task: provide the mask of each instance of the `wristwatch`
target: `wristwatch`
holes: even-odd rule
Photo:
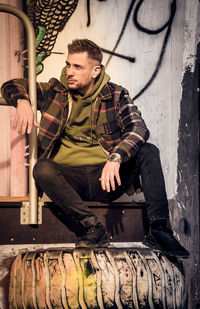
[[[108,156],[108,160],[112,162],[118,162],[120,165],[122,161],[121,159],[121,155],[117,153],[112,153]]]

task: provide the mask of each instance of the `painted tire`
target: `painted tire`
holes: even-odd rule
[[[147,249],[96,249],[95,250],[75,249],[62,251],[32,252],[18,255],[12,265],[9,292],[9,296],[10,308],[18,309],[19,308],[39,309],[54,308],[58,309],[63,308],[83,309],[90,308],[154,308],[179,309],[183,308],[184,290],[184,278],[181,270],[178,264],[172,263],[163,255]]]

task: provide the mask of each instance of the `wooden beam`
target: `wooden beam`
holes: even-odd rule
[[[29,200],[29,196],[0,196],[0,203],[5,203],[3,202],[9,203],[7,202],[13,203],[17,203],[27,201]]]
[[[147,207],[147,204],[144,202],[134,202],[136,201],[128,202],[115,202],[105,203],[94,201],[85,201],[85,204],[89,207],[126,207],[136,207],[140,208]],[[5,203],[7,203],[8,208],[10,204],[26,202],[29,201],[29,196],[0,196],[0,206],[5,206]],[[45,204],[45,206],[48,206],[53,203],[49,200],[42,199],[42,200]]]

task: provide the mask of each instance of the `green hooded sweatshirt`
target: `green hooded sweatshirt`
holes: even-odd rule
[[[56,154],[51,158],[56,162],[60,164],[65,164],[70,166],[85,165],[93,165],[103,163],[107,161],[107,156],[98,142],[93,128],[93,120],[94,108],[97,97],[99,93],[108,81],[109,81],[110,77],[105,73],[105,69],[102,65],[101,73],[97,79],[94,87],[90,93],[84,96],[82,96],[78,93],[71,92],[72,99],[73,101],[72,106],[71,113],[60,138],[58,142]],[[62,71],[60,80],[63,85],[68,88],[67,85],[67,79],[65,73],[65,67]]]

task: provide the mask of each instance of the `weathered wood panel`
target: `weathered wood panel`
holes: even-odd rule
[[[21,136],[12,128],[12,124],[15,113],[15,108],[12,107],[0,106],[0,138],[1,142],[0,159],[0,196],[6,196],[11,195],[15,196],[22,195],[26,195],[27,191],[27,171],[24,164],[25,163],[24,154],[25,152],[26,138]],[[0,13],[0,30],[1,38],[0,61],[0,85],[7,80],[14,78],[23,76],[23,72],[21,52],[23,49],[23,30],[21,21],[16,17],[10,14]],[[21,1],[14,0],[12,1],[0,1],[2,3],[14,6],[22,9]]]
[[[36,226],[24,225],[20,225],[20,202],[11,208],[7,202],[4,207],[0,207],[1,216],[0,217],[0,245],[11,244],[9,245],[18,244],[43,244],[70,243],[75,243],[77,239],[76,235],[71,231],[68,218],[63,214],[53,205],[49,205],[49,207],[43,207],[43,224]],[[144,237],[144,223],[146,219],[146,209],[138,207],[105,207],[103,208],[98,206],[91,209],[100,219],[102,223],[106,226],[111,242],[141,242]]]

